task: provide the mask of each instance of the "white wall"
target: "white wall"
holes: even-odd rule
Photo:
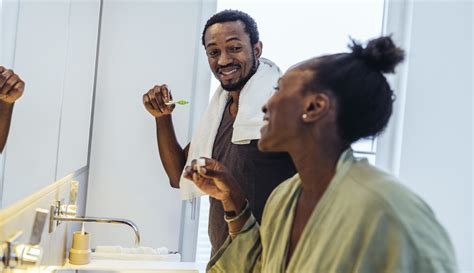
[[[26,81],[25,94],[15,105],[10,134],[5,155],[4,186],[3,205],[7,206],[55,181],[56,162],[59,130],[59,122],[67,43],[68,3],[64,2],[50,4],[28,1],[21,3],[18,19],[16,46],[13,69]]]
[[[92,100],[94,85],[96,58],[100,4],[100,0],[74,1],[70,1],[68,42],[64,82],[64,87],[62,100],[59,143],[57,164],[56,179],[59,179],[88,164],[89,138],[91,123]]]
[[[474,89],[474,54],[474,48],[471,48],[471,89]],[[471,41],[473,41],[474,43],[474,27],[472,27],[474,23],[474,3],[472,2],[471,1],[471,34],[472,32]],[[472,194],[473,198],[471,198],[472,206],[473,208],[471,221],[472,219],[472,227],[474,227],[474,186],[472,186]],[[471,115],[472,119],[471,122],[472,134],[474,137],[474,110],[471,106]],[[471,261],[474,263],[474,239],[472,239],[471,246],[471,253],[472,257]],[[471,138],[471,145],[472,153],[470,154],[474,155],[474,138]],[[471,177],[474,177],[474,160],[472,160]],[[473,105],[474,107],[474,90],[471,92],[472,102],[472,107]],[[474,268],[474,264],[470,267]]]
[[[201,46],[198,38],[201,27],[201,1],[104,1],[103,7],[98,66],[98,73],[92,137],[89,184],[87,206],[87,215],[127,218],[134,221],[139,227],[142,235],[142,245],[154,247],[165,246],[172,250],[178,250],[181,225],[181,214],[182,204],[177,190],[170,188],[168,179],[162,167],[157,149],[154,119],[147,113],[142,104],[142,95],[156,84],[167,83],[176,99],[190,99],[194,91],[204,86],[204,90],[195,96],[205,95],[207,100],[208,89],[205,82],[194,77],[196,72],[208,71],[208,67],[196,59],[196,48]],[[88,228],[92,235],[92,246],[103,245],[116,245],[131,246],[133,242],[133,233],[125,228],[109,226],[89,225]],[[173,118],[178,139],[183,146],[189,141],[189,131],[192,106],[177,106]]]
[[[19,1],[9,0],[5,4],[11,14],[18,14],[17,22],[8,19],[8,25],[2,25],[6,30],[15,32],[8,36],[8,48],[15,44],[14,50],[5,50],[3,58],[12,59],[12,67],[26,83],[24,95],[15,105],[9,139],[6,147],[2,206],[8,206],[22,198],[87,165],[91,106],[94,80],[99,8],[100,0],[74,1],[69,0],[53,1],[35,1],[31,0]]]
[[[0,10],[1,13],[0,18],[0,36],[1,40],[0,47],[0,64],[5,67],[13,67],[13,62],[15,49],[17,22],[19,4],[17,0],[10,0],[6,1],[1,1]],[[4,156],[6,149],[4,152],[0,154],[0,209],[2,206],[3,200],[4,172]]]
[[[401,75],[396,78],[394,88],[400,88],[397,103],[397,110],[394,114],[394,119],[399,121],[397,132],[388,129],[388,133],[399,134],[389,142],[387,136],[382,137],[378,146],[381,152],[381,157],[400,156],[395,162],[384,166],[398,173],[402,181],[421,196],[433,209],[439,220],[447,230],[454,245],[461,272],[473,272],[473,202],[473,157],[473,130],[472,101],[473,85],[472,51],[474,46],[472,40],[473,12],[470,1],[390,1],[393,8],[388,10],[387,17],[394,16],[403,4],[405,13],[398,13],[403,17],[403,21],[392,20],[389,29],[407,50],[407,63],[397,71]],[[384,145],[393,145],[398,151],[382,154]]]

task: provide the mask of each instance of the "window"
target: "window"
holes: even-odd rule
[[[262,56],[271,60],[279,66],[284,73],[290,66],[298,62],[315,56],[340,52],[347,52],[347,45],[350,37],[363,41],[381,35],[382,31],[384,2],[380,0],[347,1],[341,0],[314,0],[310,1],[296,0],[291,1],[273,0],[259,0],[247,1],[217,0],[217,10],[234,9],[242,10],[254,18],[259,28],[260,38],[263,43],[263,52]],[[197,253],[197,262],[208,262],[210,254],[210,245],[207,233],[208,209],[208,195],[201,198],[200,216]],[[366,139],[354,144],[353,148],[356,152],[356,156],[368,158],[374,164],[376,147],[374,139]],[[211,96],[219,84],[217,80],[213,79],[211,85]]]

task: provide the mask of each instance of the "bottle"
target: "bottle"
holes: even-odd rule
[[[88,264],[90,261],[91,250],[90,249],[90,234],[84,231],[84,225],[83,223],[81,231],[74,231],[73,236],[72,246],[69,252],[69,264],[81,265]]]

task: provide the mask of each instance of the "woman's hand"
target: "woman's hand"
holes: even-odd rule
[[[221,201],[225,212],[233,212],[234,215],[240,215],[237,219],[227,223],[228,224],[230,235],[239,233],[247,220],[250,216],[250,211],[241,212],[245,208],[246,202],[245,197],[229,170],[223,165],[214,159],[204,158],[200,158],[200,159],[192,161],[191,166],[187,166],[184,171],[184,177],[194,182],[197,186],[200,189],[212,197]]]
[[[201,159],[191,161],[191,166],[186,166],[184,173],[184,177],[194,182],[198,188],[212,197],[221,201],[229,198],[232,186],[235,184],[232,176],[225,166],[213,159],[205,158],[199,158]]]
[[[230,172],[226,167],[216,160],[208,158],[200,158],[200,159],[192,161],[191,166],[187,166],[184,171],[184,177],[194,182],[198,188],[212,197],[218,200],[221,200],[226,211],[234,211],[239,213],[245,205],[245,198],[239,186]]]

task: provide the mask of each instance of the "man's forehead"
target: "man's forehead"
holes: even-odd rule
[[[245,31],[245,25],[242,21],[238,20],[237,21],[233,21],[218,23],[212,25],[206,30],[205,37],[205,41],[206,45],[223,39],[224,41],[233,40],[250,41],[249,35]]]

